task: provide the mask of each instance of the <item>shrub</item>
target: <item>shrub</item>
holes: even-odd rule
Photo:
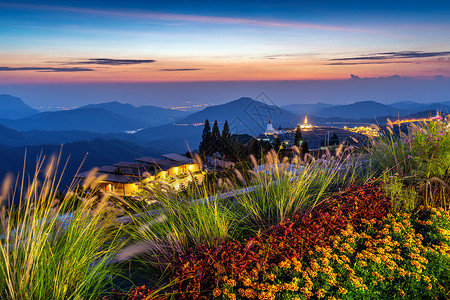
[[[0,299],[93,299],[98,298],[102,290],[109,286],[111,280],[116,274],[116,267],[110,263],[115,253],[121,246],[119,239],[122,229],[113,225],[113,220],[103,213],[108,201],[107,195],[100,199],[92,196],[80,199],[81,205],[70,213],[63,213],[74,207],[74,193],[68,192],[59,200],[55,198],[59,180],[56,175],[57,164],[53,159],[44,173],[43,183],[39,185],[38,176],[41,170],[42,162],[38,162],[35,176],[27,189],[23,184],[20,188],[19,203],[6,207],[3,202],[10,187],[11,182],[5,180],[0,198],[0,228],[2,236],[0,246]],[[95,180],[90,184],[95,185]]]
[[[388,212],[389,203],[381,193],[381,188],[374,185],[367,185],[362,187],[349,189],[331,198],[319,206],[315,211],[304,217],[296,216],[291,220],[287,220],[272,228],[267,232],[245,242],[241,244],[235,240],[222,240],[216,248],[201,244],[189,255],[179,256],[176,261],[175,272],[175,279],[179,282],[178,291],[182,298],[196,299],[212,294],[217,287],[228,280],[235,282],[248,276],[252,278],[259,278],[265,275],[273,264],[278,264],[286,259],[301,258],[309,253],[317,246],[325,246],[331,243],[331,237],[351,223],[362,224],[364,219],[380,218]]]
[[[238,280],[226,280],[214,292],[214,296],[224,299],[244,298],[273,299],[307,299],[311,298],[346,299],[432,299],[445,298],[449,291],[450,277],[448,270],[450,266],[450,214],[442,209],[427,208],[412,216],[406,213],[394,215],[390,214],[382,219],[363,220],[362,226],[356,227],[350,224],[337,235],[331,237],[333,243],[328,246],[318,246],[300,261],[297,257],[284,260],[270,268],[264,276],[239,276]]]

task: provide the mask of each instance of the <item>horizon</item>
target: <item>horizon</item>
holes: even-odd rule
[[[339,103],[373,100],[385,103],[408,100],[425,102],[442,101],[450,92],[444,83],[437,93],[434,81],[450,79],[450,4],[442,1],[422,3],[406,1],[348,2],[342,4],[329,1],[318,3],[307,1],[251,1],[244,3],[230,1],[225,4],[200,1],[188,4],[182,1],[154,2],[141,3],[137,1],[66,1],[62,4],[52,0],[39,1],[25,0],[18,3],[0,2],[1,31],[0,38],[4,41],[0,47],[0,92],[20,97],[33,106],[53,106],[62,104],[71,106],[108,101],[119,101],[140,105],[157,105],[160,101],[177,107],[188,101],[198,104],[217,104],[244,96],[254,97],[260,92],[267,92],[279,104],[316,102]],[[371,100],[371,90],[364,98],[359,92],[342,94],[340,84],[352,79],[390,78],[397,76],[416,81],[388,90],[398,98],[380,94]],[[300,83],[299,90],[288,88],[288,94],[282,91],[286,81]],[[303,87],[308,83],[317,84],[316,91]],[[108,85],[113,86],[114,94],[101,89]],[[331,98],[337,81],[338,98]],[[74,85],[79,90],[78,99],[73,95]],[[305,95],[295,100],[295,94],[301,93],[306,89]],[[132,91],[133,85],[142,88],[140,92]],[[421,89],[413,87],[419,81]],[[155,98],[148,96],[154,91]]]

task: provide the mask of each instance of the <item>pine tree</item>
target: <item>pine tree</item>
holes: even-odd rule
[[[339,145],[339,139],[337,134],[335,132],[330,139],[329,145],[331,146],[334,145]]]
[[[301,142],[303,138],[302,136],[302,132],[300,126],[298,125],[296,129],[295,134],[294,145],[298,147],[300,146],[300,142]]]
[[[304,139],[302,144],[302,148],[301,149],[302,155],[305,155],[306,153],[310,153],[310,152],[307,141],[308,140]]]
[[[211,142],[212,150],[211,154],[216,152],[220,151],[220,147],[221,139],[220,131],[219,129],[217,120],[215,120],[212,130],[211,137]]]
[[[202,154],[207,155],[211,154],[210,152],[211,146],[211,142],[212,136],[210,124],[208,119],[206,119],[202,135],[202,140],[199,146],[199,152]]]
[[[227,120],[226,120],[223,127],[221,137],[220,147],[220,151],[222,155],[229,156],[230,152],[231,148],[230,150],[232,140],[231,139],[231,135],[229,126]]]
[[[281,142],[280,138],[277,136],[275,139],[274,147],[275,151],[278,151],[276,152],[280,151],[282,145]]]

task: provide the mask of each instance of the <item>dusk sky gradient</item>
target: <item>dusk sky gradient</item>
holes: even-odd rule
[[[352,73],[362,78],[398,76],[433,81],[436,76],[450,77],[450,1],[218,1],[105,1],[20,1],[14,2],[0,2],[0,93],[9,92],[23,97],[35,94],[35,98],[29,99],[34,105],[43,104],[44,92],[36,96],[36,91],[44,87],[61,91],[59,98],[64,94],[62,87],[73,85],[82,86],[81,91],[92,96],[78,101],[66,99],[70,103],[99,102],[101,93],[98,87],[118,83],[131,89],[134,84],[148,84],[155,87],[157,83],[169,83],[192,82],[190,89],[212,82],[315,81],[348,80]],[[187,98],[170,91],[170,105],[183,103]],[[144,93],[126,101],[144,104]],[[255,96],[256,88],[241,96]],[[55,105],[57,100],[47,96],[49,104]],[[165,96],[161,85],[158,100]],[[188,99],[194,98],[198,91],[190,93]],[[193,101],[208,101],[204,96]]]

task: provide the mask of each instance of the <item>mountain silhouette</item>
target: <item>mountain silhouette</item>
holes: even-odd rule
[[[146,127],[162,125],[168,123],[172,123],[177,120],[188,115],[188,113],[183,111],[176,110],[163,108],[155,106],[144,106],[136,107],[130,104],[126,104],[115,101],[111,102],[96,104],[91,104],[81,107],[83,109],[103,109],[121,116],[128,118],[132,118],[137,121],[143,122],[146,126]]]
[[[72,110],[40,113],[32,116],[16,120],[0,120],[6,126],[19,131],[42,130],[52,131],[71,130],[91,131],[94,132],[107,133],[120,132],[128,130],[136,130],[140,128],[146,127],[145,122],[134,120],[132,116],[128,118],[103,109],[85,108],[81,108]]]
[[[204,123],[207,118],[211,123],[216,120],[223,124],[227,119],[232,133],[237,134],[245,134],[257,135],[265,131],[267,123],[270,119],[274,127],[278,128],[280,126],[285,127],[292,126],[296,126],[300,119],[298,115],[288,111],[278,106],[249,98],[245,97],[220,105],[210,106],[201,111],[194,113],[183,119],[176,122],[179,124],[189,124]]]
[[[335,105],[319,102],[315,104],[292,104],[281,107],[293,113],[300,114],[310,114],[315,115],[323,109],[333,107],[337,105]]]
[[[335,117],[347,119],[352,119],[356,120],[361,119],[370,119],[388,116],[400,115],[401,116],[407,114],[408,112],[402,109],[397,108],[393,107],[373,101],[362,101],[351,104],[346,105],[342,105],[326,108],[321,109],[316,115],[323,118],[330,118]]]
[[[11,96],[11,95],[2,94],[0,97],[0,119],[17,119],[27,117],[39,113],[38,111],[32,108],[23,102],[20,98]]]

